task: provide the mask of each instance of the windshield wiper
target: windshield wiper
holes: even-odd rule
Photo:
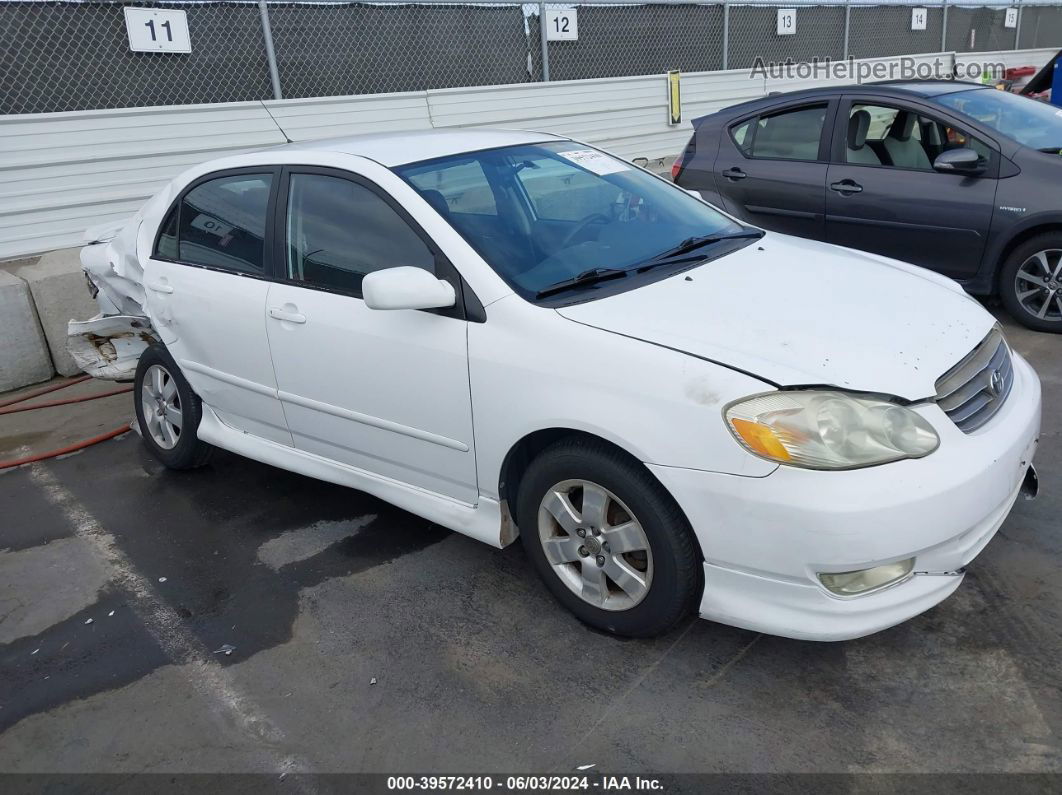
[[[591,285],[599,282],[617,278],[625,277],[629,272],[628,270],[608,268],[594,268],[582,272],[571,278],[560,281],[540,290],[536,294],[536,298],[543,298],[569,289]]]
[[[680,259],[684,256],[706,246],[727,240],[742,239],[758,239],[765,233],[761,230],[747,230],[736,233],[690,237],[680,243],[676,246],[657,255],[638,266],[634,270],[641,272],[657,266],[672,263]]]

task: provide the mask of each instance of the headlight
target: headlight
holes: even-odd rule
[[[781,391],[750,398],[731,405],[725,410],[725,419],[736,439],[753,454],[776,462],[809,469],[846,469],[872,466],[902,459],[923,457],[937,448],[940,440],[932,427],[917,413],[887,400],[853,395],[838,391]]]

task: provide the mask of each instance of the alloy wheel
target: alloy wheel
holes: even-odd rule
[[[1062,249],[1047,249],[1031,255],[1018,269],[1015,276],[1015,295],[1021,307],[1033,317],[1051,322],[1062,322]]]
[[[630,609],[643,600],[649,591],[653,574],[652,555],[648,539],[639,521],[617,496],[604,487],[586,480],[576,479],[561,481],[548,490],[540,502],[538,517],[539,538],[547,560],[563,583],[584,601],[598,608],[614,611]]]
[[[148,368],[144,375],[141,392],[141,405],[146,431],[160,448],[168,450],[174,448],[179,441],[183,422],[183,415],[180,397],[175,380],[164,366],[156,364]]]

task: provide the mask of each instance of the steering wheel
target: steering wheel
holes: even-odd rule
[[[593,223],[610,223],[612,219],[601,213],[593,213],[578,221],[575,227],[564,237],[559,248],[562,249],[567,247],[583,232]]]

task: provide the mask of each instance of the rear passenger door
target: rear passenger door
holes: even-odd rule
[[[852,96],[844,98],[839,112],[826,193],[826,241],[880,254],[930,268],[960,280],[972,278],[979,268],[992,218],[999,160],[994,144],[972,137],[958,125],[913,103]],[[936,172],[931,163],[941,152],[958,147],[972,147],[982,158],[985,170],[977,176]]]
[[[740,218],[772,230],[814,239],[822,239],[824,235],[825,187],[828,164],[830,122],[835,100],[821,100],[765,111],[757,115],[741,118],[724,127],[715,166],[715,182],[727,209]]]
[[[277,386],[265,332],[265,305],[271,274],[267,221],[275,199],[280,168],[262,166],[211,173],[187,185],[164,219],[143,272],[147,307],[156,330],[197,394],[228,426],[290,447],[292,442],[277,394]]]

